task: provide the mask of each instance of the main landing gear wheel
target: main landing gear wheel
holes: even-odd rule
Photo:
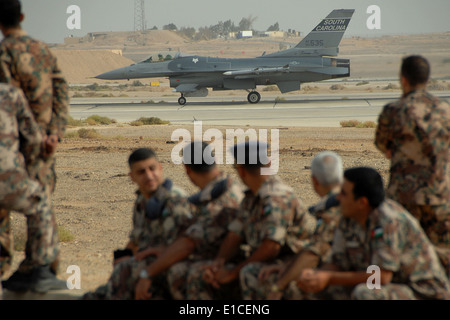
[[[260,94],[257,92],[255,91],[253,91],[249,93],[247,98],[249,103],[250,103],[254,104],[259,102],[261,98]]]
[[[181,105],[185,105],[186,103],[186,98],[183,96],[182,96],[178,99],[178,103]]]

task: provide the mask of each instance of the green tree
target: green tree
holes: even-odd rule
[[[173,23],[169,23],[169,24],[163,26],[163,30],[168,30],[175,31],[177,30],[177,26]]]
[[[258,18],[256,17],[252,17],[250,14],[250,16],[246,18],[242,18],[240,22],[239,23],[239,30],[241,31],[248,30],[252,30],[254,21]]]
[[[279,28],[279,24],[277,21],[275,24],[270,26],[267,30],[268,31],[277,31],[281,30]]]

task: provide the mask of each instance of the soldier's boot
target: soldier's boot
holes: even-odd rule
[[[43,266],[38,266],[33,269],[31,282],[30,285],[30,289],[35,292],[40,293],[45,293],[51,290],[64,290],[68,289],[66,281],[58,279],[54,273],[51,269],[49,265],[45,265]]]
[[[29,290],[30,289],[30,285],[32,278],[32,273],[30,272],[23,272],[18,270],[12,274],[7,280],[2,281],[2,285],[4,289],[6,289],[10,291],[19,292],[25,292]]]

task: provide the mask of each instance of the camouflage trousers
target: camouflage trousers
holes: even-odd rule
[[[283,291],[283,300],[374,300],[417,300],[419,296],[414,291],[412,288],[404,284],[399,284],[391,283],[383,286],[379,289],[371,289],[364,283],[354,287],[332,286],[328,287],[320,293],[304,293],[298,286],[294,280]],[[262,281],[258,279],[259,274],[262,268],[268,264],[263,263],[251,263],[242,268],[240,275],[240,283],[243,300],[257,300],[266,299],[272,285],[276,282],[278,277],[276,273],[271,274],[266,280]],[[440,290],[430,285],[433,294]],[[448,295],[442,290],[441,297],[445,299]]]
[[[51,205],[49,192],[45,189],[36,181],[29,178],[25,171],[18,170],[13,174],[10,173],[1,175],[0,186],[0,275],[10,268],[13,255],[13,246],[10,219],[10,211],[13,210],[26,214],[28,226],[27,248],[28,260],[31,265],[39,265],[48,264],[55,260],[58,249],[55,245],[56,223],[54,223],[54,216]]]
[[[115,265],[111,276],[107,283],[99,287],[93,292],[86,293],[83,297],[84,300],[135,300],[135,290],[139,277],[140,271],[154,261],[156,257],[152,256],[140,261],[136,261],[133,257],[120,262]],[[166,299],[170,299],[165,273],[164,273],[153,278],[151,290],[152,294],[151,300]]]
[[[259,279],[259,274],[263,268],[269,265],[268,263],[256,262],[248,264],[241,269],[240,276],[240,284],[242,299],[247,300],[262,300],[266,299],[272,287],[278,280],[278,273],[271,273],[266,279],[262,280]],[[284,290],[282,300],[296,300],[305,299],[304,295],[296,285],[296,281],[292,281]]]
[[[370,289],[364,282],[354,287],[333,286],[329,286],[319,293],[305,293],[298,289],[296,299],[299,300],[416,300],[418,299],[413,290],[409,286],[402,284],[398,284],[392,283],[384,285],[379,289]]]
[[[167,280],[170,292],[172,298],[176,300],[186,300],[186,290],[187,278],[189,270],[191,265],[196,262],[188,261],[183,261],[175,264],[170,267],[167,272]]]
[[[437,253],[447,273],[448,277],[450,277],[450,209],[449,205],[432,206],[428,205],[424,205],[404,204],[403,206],[418,220],[431,242],[435,245]]]
[[[241,299],[240,289],[237,280],[229,284],[223,285],[218,289],[214,288],[203,280],[204,268],[213,262],[205,259],[204,261],[199,261],[191,264],[189,268],[186,280],[186,300],[236,300]],[[228,268],[232,268],[236,265],[230,263],[225,266]]]

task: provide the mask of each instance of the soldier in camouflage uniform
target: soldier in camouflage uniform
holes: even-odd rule
[[[270,162],[267,156],[268,144],[261,142],[251,141],[233,146],[232,151],[237,162],[236,169],[243,183],[248,187],[241,205],[241,213],[228,227],[229,231],[217,255],[214,263],[204,271],[203,278],[196,281],[204,281],[219,290],[225,285],[239,285],[239,277],[242,281],[250,273],[257,276],[264,265],[278,260],[283,261],[301,250],[307,240],[314,232],[316,225],[316,219],[308,213],[306,208],[296,196],[291,188],[283,183],[277,175],[263,175],[262,169],[268,166]],[[243,242],[249,247],[248,257],[231,268],[225,265],[237,251]],[[245,297],[249,295],[244,291],[241,296]],[[207,287],[203,284],[198,287]],[[202,297],[198,292],[197,297]]]
[[[172,185],[171,179],[164,179],[162,166],[153,150],[146,148],[142,148],[134,151],[129,157],[130,175],[132,181],[138,185],[137,198],[134,205],[133,214],[133,227],[130,233],[130,238],[126,247],[130,252],[128,256],[116,257],[113,271],[108,283],[100,287],[94,292],[87,292],[82,299],[121,299],[125,300],[134,299],[134,289],[142,270],[160,254],[164,248],[174,241],[178,236],[191,222],[192,217],[190,205],[187,200],[186,193],[181,189]],[[164,276],[155,277],[155,285],[152,292],[155,299],[165,299],[170,297],[166,281]]]
[[[186,173],[192,182],[201,189],[198,193],[192,195],[188,198],[193,207],[194,217],[192,225],[170,246],[164,252],[157,260],[149,265],[138,286],[142,286],[142,294],[137,295],[137,299],[148,298],[145,294],[150,286],[153,286],[153,278],[168,269],[167,276],[172,298],[177,299],[186,299],[186,286],[189,286],[188,272],[192,265],[198,266],[206,263],[205,260],[210,260],[214,258],[227,232],[227,225],[238,215],[240,203],[243,197],[243,192],[239,184],[234,179],[220,171],[216,165],[212,155],[210,161],[203,157],[205,151],[208,146],[207,142],[194,141],[186,146],[183,150],[183,157]],[[196,151],[200,156],[196,160],[195,155]],[[147,280],[150,276],[151,281]]]
[[[40,132],[21,90],[5,84],[0,84],[0,202],[0,276],[10,268],[13,250],[11,240],[10,218],[9,211],[13,210],[21,212],[27,215],[44,214],[51,209],[49,200],[41,185],[36,181],[30,178],[26,170],[26,163],[34,161],[41,153],[42,139]],[[36,259],[42,265],[49,264],[48,257],[45,252]],[[23,154],[29,155],[27,159],[23,158]]]
[[[441,259],[447,266],[447,271],[450,276],[450,184],[447,172],[449,160],[450,130],[450,107],[448,103],[440,100],[426,91],[426,87],[430,72],[429,62],[421,56],[411,56],[403,59],[401,70],[401,80],[403,95],[400,100],[386,105],[379,117],[375,141],[375,146],[391,160],[389,185],[387,191],[388,197],[400,203],[414,216],[418,219],[432,243],[436,246]]]
[[[298,284],[303,291],[316,293],[320,298],[331,299],[381,299],[385,300],[400,299],[450,299],[450,284],[433,246],[416,219],[399,204],[391,199],[385,199],[383,181],[378,172],[371,168],[360,167],[349,169],[344,172],[344,181],[341,192],[338,197],[342,218],[336,230],[332,248],[332,262],[318,270],[304,269]]]
[[[270,300],[278,300],[282,298],[287,300],[302,299],[303,295],[296,285],[296,281],[304,268],[314,268],[321,265],[330,258],[332,243],[336,227],[340,218],[339,207],[339,203],[336,198],[339,193],[343,178],[343,166],[342,161],[339,155],[330,151],[324,151],[315,156],[311,164],[312,182],[315,191],[322,198],[319,202],[307,209],[317,220],[316,231],[310,240],[305,246],[303,250],[287,264],[266,267],[260,273],[259,278],[255,278],[253,274],[247,274],[247,277],[241,282],[241,286],[247,289],[242,291],[248,292],[249,296],[244,298],[253,300],[266,298]]]
[[[22,89],[36,121],[40,128],[44,143],[44,152],[36,161],[27,164],[27,169],[31,177],[38,179],[48,193],[49,198],[54,190],[56,181],[55,168],[55,154],[58,142],[63,137],[68,115],[68,87],[57,64],[56,59],[45,44],[30,37],[22,30],[20,25],[24,17],[21,11],[21,6],[19,0],[0,0],[0,29],[5,37],[0,44],[0,82],[8,83]],[[27,217],[28,230],[27,234],[26,255],[18,270],[8,282],[13,287],[13,282],[27,282],[31,273],[35,271],[36,262],[34,258],[37,254],[33,251],[46,246],[51,246],[56,257],[51,266],[52,272],[56,273],[59,249],[59,242],[55,215],[52,209],[49,216],[35,215]],[[55,233],[50,237],[45,238],[41,235],[50,233]]]

